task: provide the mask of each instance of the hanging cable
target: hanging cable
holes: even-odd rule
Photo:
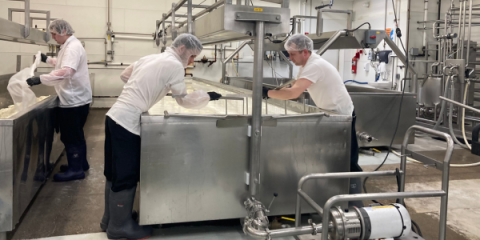
[[[383,162],[372,172],[378,171],[385,163],[392,149],[392,146],[398,130],[402,108],[405,91],[405,87],[406,81],[403,82],[402,96],[401,96],[396,125],[391,141],[388,148],[388,151]],[[398,26],[398,19],[396,14],[396,10],[394,2],[394,0],[392,0],[392,5],[394,12],[395,16],[396,30],[396,34],[400,41],[402,48],[406,54],[406,61],[404,73],[404,77],[406,78],[408,71],[409,61],[408,54],[404,46],[402,39],[401,40],[402,35],[401,30]],[[366,177],[363,182],[362,186],[365,193],[367,193],[366,185],[366,181],[370,178]],[[373,200],[371,201],[378,203],[377,201]]]

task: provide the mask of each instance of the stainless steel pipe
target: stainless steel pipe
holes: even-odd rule
[[[405,134],[404,140],[401,149],[401,170],[405,171],[407,158],[406,154],[406,150],[408,143],[413,131],[420,131],[429,134],[437,136],[444,139],[447,143],[447,147],[446,152],[443,163],[442,176],[442,191],[445,193],[441,197],[440,215],[439,226],[439,240],[446,240],[446,228],[447,208],[448,202],[449,180],[450,163],[452,154],[453,154],[454,144],[452,137],[446,133],[440,132],[432,129],[419,126],[411,126]],[[400,187],[399,191],[404,193],[405,189],[405,174],[400,174]],[[404,205],[404,198],[400,198],[400,203]]]
[[[260,182],[260,155],[262,127],[262,109],[263,67],[264,45],[265,29],[264,22],[256,22],[256,32],[254,50],[254,63],[252,101],[252,111],[250,149],[250,172],[249,191],[251,196],[256,196]]]
[[[475,112],[480,113],[480,110],[469,106],[456,101],[450,99],[442,96],[438,97],[442,100],[443,100],[456,105],[464,108]]]

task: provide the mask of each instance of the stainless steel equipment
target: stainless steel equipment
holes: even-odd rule
[[[50,172],[63,150],[64,146],[60,141],[59,134],[55,132],[55,109],[58,105],[58,100],[57,96],[50,96],[50,97],[7,119],[0,119],[0,163],[0,233],[12,230]]]
[[[249,195],[249,139],[251,115],[224,115],[224,108],[219,108],[219,113],[206,115],[178,114],[159,115],[143,114],[141,120],[142,147],[141,151],[140,212],[140,224],[155,224],[237,218],[245,217],[243,202]],[[262,137],[258,192],[255,198],[262,202],[269,202],[274,192],[279,194],[270,210],[270,215],[293,214],[294,210],[291,206],[295,201],[296,183],[303,174],[321,172],[349,172],[351,116],[327,115],[317,110],[308,114],[266,115],[262,117]],[[313,181],[305,184],[304,189],[316,201],[322,204],[331,196],[348,192],[348,179],[339,180],[333,179],[326,181]],[[237,94],[251,94],[251,91],[217,83],[206,81],[214,91],[227,90]],[[302,104],[291,102],[286,106],[290,112],[304,109]],[[284,107],[285,101],[269,101],[267,108]],[[305,212],[314,212],[312,208],[305,204],[303,208]],[[251,101],[245,102],[251,110]]]
[[[441,132],[418,126],[411,126],[406,133],[402,146],[400,170],[392,171],[344,173],[325,173],[304,175],[298,182],[298,186],[296,208],[295,227],[272,230],[268,229],[268,220],[263,217],[268,211],[264,205],[253,200],[245,202],[249,215],[245,218],[244,233],[258,239],[267,239],[308,234],[316,235],[321,232],[322,239],[333,239],[337,240],[352,239],[362,239],[393,238],[403,240],[424,239],[411,232],[411,222],[409,214],[404,206],[404,198],[441,197],[439,231],[439,240],[446,240],[446,225],[448,202],[450,161],[453,152],[454,144],[451,136]],[[442,173],[442,183],[441,190],[429,191],[405,192],[406,163],[407,159],[406,151],[410,137],[415,130],[443,138],[447,143],[447,149],[443,162],[435,161]],[[399,175],[399,192],[385,193],[370,193],[350,195],[340,195],[332,197],[325,204],[323,209],[309,195],[303,191],[303,187],[308,181],[319,180],[388,176]],[[347,201],[381,199],[395,199],[399,200],[399,204],[394,204],[374,207],[352,208],[347,211],[336,205]],[[300,226],[301,200],[306,201],[322,218],[322,224],[317,224],[309,220],[309,226]],[[420,161],[425,160],[421,157]]]
[[[290,9],[287,7],[283,8],[269,7],[258,7],[242,5],[233,5],[231,0],[221,0],[199,13],[192,16],[192,27],[190,32],[188,20],[183,22],[177,27],[173,20],[170,26],[164,27],[164,22],[175,13],[179,6],[185,4],[186,0],[180,2],[173,7],[171,11],[162,18],[162,20],[157,21],[157,47],[162,42],[162,46],[169,46],[174,38],[180,34],[185,33],[194,33],[204,45],[209,44],[216,44],[226,42],[239,41],[253,39],[256,34],[256,26],[255,21],[275,23],[277,24],[267,24],[265,33],[275,35],[287,33],[290,31],[289,27]]]
[[[55,110],[58,105],[58,100],[54,88],[40,85],[32,89],[37,96],[42,96],[51,95],[48,98],[8,118],[0,118],[0,231],[0,235],[12,230],[39,189],[44,182],[46,177],[49,173],[63,151],[64,147],[60,140],[59,134],[55,131],[56,115]],[[0,109],[5,108],[13,104],[11,97],[7,90],[8,81],[13,74],[9,74],[0,76]]]
[[[362,133],[370,135],[374,139],[371,141],[359,139],[359,147],[366,147],[389,146],[391,142],[397,123],[397,118],[399,123],[393,144],[401,144],[403,140],[403,135],[409,128],[415,124],[416,120],[416,113],[415,108],[417,100],[415,93],[404,93],[401,113],[400,117],[398,116],[402,94],[401,92],[346,85],[348,91],[352,99],[355,108],[356,120],[356,128],[357,134]],[[414,143],[414,139],[412,138],[409,143]]]
[[[30,9],[30,0],[22,0],[24,3],[24,9],[16,9],[8,8],[8,20],[0,18],[0,40],[12,41],[30,44],[45,45],[52,44],[56,44],[54,40],[52,40],[50,36],[50,32],[48,27],[46,28],[46,32],[41,31],[31,27],[32,19],[39,19],[37,18],[31,18],[30,13],[39,13],[47,15],[43,18],[46,22],[46,26],[49,26],[51,18],[50,17],[50,11],[38,10]],[[12,22],[12,18],[13,12],[24,12],[25,26],[18,23]]]

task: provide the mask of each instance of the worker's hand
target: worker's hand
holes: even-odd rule
[[[46,63],[47,59],[48,58],[45,54],[41,53],[41,61],[45,63]]]
[[[262,87],[262,95],[263,99],[269,99],[268,94],[269,89],[265,87]]]
[[[26,81],[29,86],[32,86],[41,84],[40,77],[33,77],[26,80]]]
[[[222,95],[215,92],[208,92],[208,94],[210,97],[210,101],[215,100],[219,100],[220,97],[221,99]]]

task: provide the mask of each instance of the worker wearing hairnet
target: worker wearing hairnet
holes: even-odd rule
[[[106,178],[105,195],[105,212],[100,225],[110,239],[126,238],[131,239],[140,239],[150,236],[152,230],[150,226],[140,226],[131,217],[137,184],[140,174],[140,118],[142,113],[147,111],[170,91],[179,105],[188,108],[201,108],[207,105],[210,100],[218,100],[222,95],[213,92],[196,91],[188,94],[184,80],[184,70],[203,49],[201,42],[194,36],[190,34],[182,34],[175,39],[171,46],[164,53],[151,55],[142,58],[124,70],[120,77],[126,83],[121,94],[116,102],[107,114],[105,126],[105,163],[104,174]]]
[[[88,171],[89,167],[86,156],[87,152],[83,128],[85,124],[89,111],[89,105],[92,101],[92,94],[89,77],[87,62],[86,53],[80,41],[73,35],[74,31],[70,24],[66,20],[59,19],[52,22],[49,27],[52,38],[61,46],[57,58],[52,58],[42,54],[40,59],[55,68],[52,72],[35,77],[30,78],[26,80],[28,85],[32,86],[42,84],[54,87],[58,96],[60,101],[60,105],[58,110],[59,124],[61,135],[61,140],[65,146],[67,154],[68,165],[61,166],[61,172],[54,175],[54,180],[59,181],[67,181],[85,178],[84,171]]]
[[[296,82],[289,88],[285,88],[278,90],[269,90],[263,87],[263,98],[272,98],[285,100],[298,98],[306,89],[315,103],[317,107],[344,115],[353,115],[352,123],[351,146],[351,172],[363,171],[358,164],[358,144],[356,136],[355,125],[356,115],[355,117],[353,103],[344,85],[341,77],[336,68],[317,54],[313,53],[313,41],[305,35],[297,34],[289,38],[285,44],[285,49],[288,51],[290,60],[296,65],[300,67]],[[350,193],[361,193],[361,179],[351,179]],[[362,201],[350,203],[357,206],[363,206]]]

